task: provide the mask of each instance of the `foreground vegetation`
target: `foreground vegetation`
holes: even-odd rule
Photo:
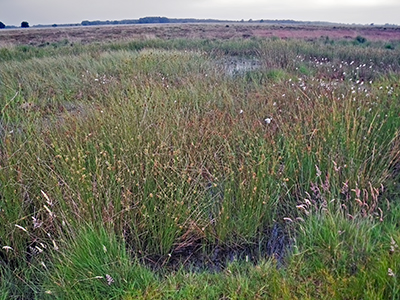
[[[396,299],[399,295],[397,277],[400,270],[399,195],[400,107],[399,94],[400,46],[396,43],[370,43],[361,37],[352,42],[330,41],[325,38],[317,41],[252,40],[155,40],[70,46],[68,42],[41,47],[19,46],[0,49],[0,217],[1,299],[191,299],[251,299],[256,298],[291,299]]]

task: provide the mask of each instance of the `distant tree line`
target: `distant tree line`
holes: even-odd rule
[[[2,22],[0,22],[0,29],[9,28],[15,28],[15,26],[7,26]],[[28,22],[27,21],[23,21],[21,24],[21,28],[28,28],[30,27]]]
[[[135,19],[116,21],[98,21],[100,20],[92,21],[87,21],[89,20],[82,21],[80,25],[84,26],[97,25],[108,25],[131,24],[152,24],[175,23],[224,23],[229,21],[224,20],[208,19],[180,18],[172,18],[162,17],[156,16],[158,17],[144,17],[139,19]],[[324,25],[335,24],[337,23],[321,22],[313,22],[289,20],[264,20],[266,19],[256,20],[250,19],[246,22],[251,23],[262,23],[286,25],[294,24],[301,25]],[[236,22],[245,22],[243,19]]]
[[[164,17],[143,17],[145,18],[140,18],[138,23],[142,24],[151,23],[170,23],[170,20],[168,18]]]
[[[195,19],[193,18],[179,19],[163,17],[156,16],[158,17],[145,17],[138,19],[125,20],[117,21],[100,21],[98,20],[94,21],[90,21],[86,20],[81,22],[81,26],[100,25],[112,25],[135,24],[154,24],[177,23],[208,23],[227,22],[223,20],[207,19]]]
[[[107,21],[103,21],[97,20],[93,21],[85,20],[80,23],[68,24],[37,25],[33,25],[33,27],[55,27],[60,26],[65,27],[80,26],[117,25],[142,24],[155,24],[178,23],[224,23],[228,22],[233,23],[237,22],[244,23],[242,22],[255,23],[265,23],[275,25],[340,25],[338,23],[307,21],[283,20],[264,20],[266,19],[256,20],[250,19],[246,22],[243,18],[241,21],[232,21],[212,19],[179,18],[171,18],[156,16],[150,16],[137,19],[132,19]],[[6,25],[2,22],[0,22],[0,29],[7,28],[18,28],[15,26],[10,26]],[[29,23],[26,21],[21,22],[21,28],[26,28],[30,27]],[[398,27],[398,25],[392,24],[386,24],[383,26],[392,27]],[[374,26],[374,23],[369,25]]]

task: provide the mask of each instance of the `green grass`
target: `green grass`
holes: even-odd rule
[[[157,40],[83,45],[64,43],[37,48],[28,46],[0,49],[0,216],[1,274],[0,294],[9,299],[108,299],[207,298],[247,299],[258,298],[287,299],[396,299],[398,295],[397,277],[400,260],[398,245],[399,189],[399,60],[399,48],[385,49],[382,43],[336,43],[252,39],[224,41],[198,40]],[[257,61],[257,69],[231,74],[226,64]]]
[[[67,243],[59,246],[64,250],[59,251],[55,254],[58,258],[49,265],[51,272],[47,282],[44,283],[45,294],[53,296],[57,298],[84,299],[105,298],[109,299],[116,298],[120,298],[129,294],[136,297],[148,289],[155,283],[155,279],[152,273],[131,260],[126,251],[124,242],[119,239],[112,233],[107,232],[104,228],[99,230],[89,227],[87,228],[83,227],[77,235],[69,238]]]

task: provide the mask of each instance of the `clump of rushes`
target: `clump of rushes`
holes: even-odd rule
[[[362,237],[354,235],[358,224],[363,228],[361,235],[369,235],[368,224],[384,222],[398,195],[399,137],[398,62],[395,50],[352,46],[335,46],[294,41],[268,40],[254,40],[246,42],[192,41],[185,50],[179,41],[153,43],[155,48],[167,45],[170,50],[152,49],[132,51],[132,43],[87,46],[85,53],[61,48],[57,58],[38,53],[36,58],[19,61],[8,58],[0,63],[1,86],[0,155],[0,224],[1,255],[6,261],[4,274],[9,274],[15,266],[26,270],[32,266],[32,248],[40,252],[33,262],[48,280],[49,291],[57,294],[94,291],[94,298],[102,291],[116,296],[133,289],[145,290],[145,285],[156,280],[135,262],[140,261],[157,268],[170,266],[179,253],[189,265],[192,252],[201,252],[211,260],[217,249],[229,254],[213,259],[218,262],[229,256],[231,261],[241,256],[237,253],[258,253],[258,257],[245,255],[247,260],[261,260],[269,253],[280,257],[282,253],[256,251],[274,243],[273,239],[292,240],[290,249],[308,249],[320,232],[316,223],[322,222],[320,246],[339,247],[337,252],[322,253],[312,264],[331,268],[339,260],[339,276],[348,275],[347,257],[360,269],[359,253],[369,252],[372,240],[350,255],[351,249],[341,245],[338,235],[332,242],[327,232],[333,227],[348,231],[349,243],[361,241]],[[222,72],[221,55],[241,55],[246,62],[257,57],[257,70],[232,75]],[[41,289],[35,280],[24,274],[20,284],[35,293]],[[140,273],[145,279],[136,285],[128,280]],[[383,54],[390,67],[377,63],[377,58]],[[394,265],[387,266],[395,275],[399,271]],[[52,264],[39,267],[47,258]],[[208,54],[210,45],[218,46]],[[13,288],[13,296],[19,296],[17,289]]]
[[[54,298],[69,298],[82,299],[105,298],[138,297],[145,293],[152,294],[156,294],[153,286],[155,278],[152,272],[132,261],[127,253],[122,240],[118,239],[114,232],[110,232],[103,228],[96,229],[89,226],[83,226],[79,233],[69,239],[68,243],[60,244],[60,248],[56,251],[58,259],[48,266],[51,270],[51,274],[43,285],[45,297]]]

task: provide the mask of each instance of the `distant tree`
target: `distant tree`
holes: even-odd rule
[[[145,18],[140,18],[138,23],[144,24],[155,23],[168,23],[170,22],[168,18],[164,17],[143,17]]]
[[[2,22],[0,22],[0,29],[2,29],[6,27],[4,23]]]
[[[27,21],[23,21],[21,24],[21,28],[29,28],[29,23]]]

